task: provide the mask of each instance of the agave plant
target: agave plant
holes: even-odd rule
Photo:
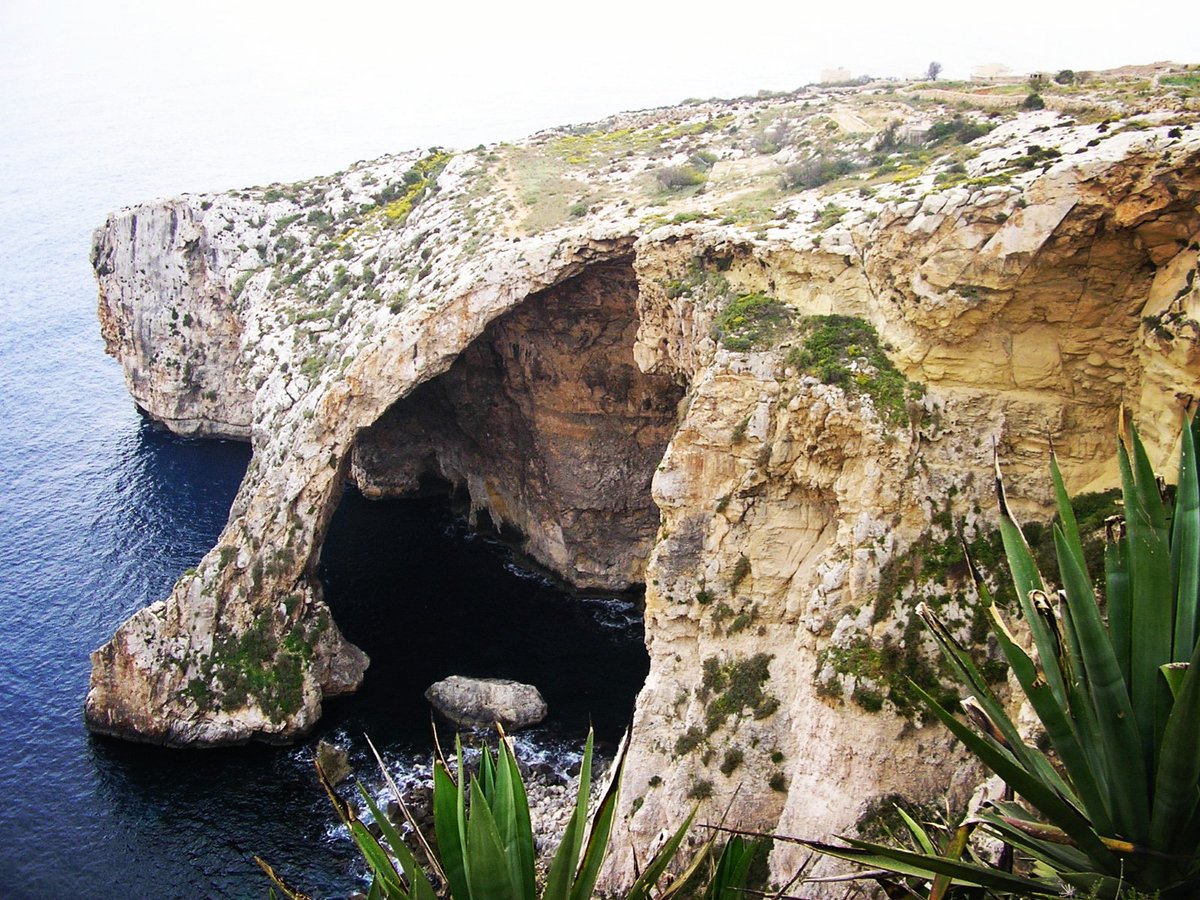
[[[516,760],[506,740],[500,739],[496,761],[484,746],[477,775],[467,786],[460,742],[456,739],[457,772],[461,775],[456,781],[442,758],[435,763],[434,782],[435,829],[451,896],[456,900],[489,900],[493,898],[533,898],[538,897],[534,865],[535,849],[527,799]],[[549,870],[543,895],[548,900],[578,900],[591,895],[606,850],[617,799],[616,778],[605,793],[592,820],[589,839],[584,843],[591,779],[593,739],[589,733],[581,766],[576,804]]]
[[[1200,478],[1196,467],[1197,421],[1183,426],[1179,476],[1173,502],[1157,479],[1135,428],[1118,446],[1125,517],[1106,522],[1104,616],[1085,563],[1080,532],[1053,452],[1051,466],[1059,516],[1053,532],[1061,589],[1050,593],[1008,505],[997,469],[1002,536],[1023,617],[1032,634],[1037,657],[1026,652],[1010,632],[977,572],[972,571],[1000,646],[1046,734],[1052,753],[1028,745],[966,651],[929,609],[920,611],[951,665],[972,693],[973,726],[966,725],[914,684],[927,706],[973,753],[1019,795],[1020,801],[999,801],[979,815],[977,822],[1034,862],[1028,878],[926,846],[916,853],[851,839],[849,848],[804,842],[821,851],[884,869],[946,883],[977,885],[1022,896],[1069,896],[1082,889],[1097,897],[1119,897],[1123,891],[1156,892],[1162,899],[1200,897],[1200,526]]]
[[[317,760],[318,777],[372,874],[369,900],[588,900],[592,895],[608,845],[619,792],[624,753],[614,764],[615,772],[589,823],[588,810],[592,781],[593,735],[589,732],[582,758],[576,803],[543,882],[539,884],[535,867],[535,844],[527,795],[513,751],[501,731],[496,756],[484,746],[475,778],[466,779],[461,740],[455,737],[456,779],[440,750],[434,765],[434,827],[437,843],[436,851],[425,841],[375,748],[371,746],[385,779],[423,853],[426,865],[420,865],[400,834],[360,783],[357,788],[381,833],[377,838],[336,792]],[[759,845],[736,838],[729,840],[717,857],[714,838],[704,842],[681,873],[660,891],[658,885],[677,854],[695,818],[695,809],[649,860],[625,895],[626,900],[666,900],[700,879],[705,900],[733,900],[740,895]],[[255,860],[289,900],[308,900],[305,896],[286,884],[264,861]]]

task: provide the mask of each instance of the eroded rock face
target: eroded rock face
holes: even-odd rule
[[[904,693],[908,675],[945,690],[913,607],[925,600],[986,658],[978,606],[965,586],[958,534],[995,566],[992,455],[1002,458],[1014,508],[1031,517],[1048,510],[1047,449],[1052,438],[1072,493],[1114,485],[1113,430],[1123,404],[1163,468],[1200,383],[1200,134],[1185,111],[1152,105],[1098,125],[1044,113],[963,113],[986,133],[901,179],[911,160],[822,189],[780,192],[780,179],[817,144],[870,165],[893,118],[917,134],[951,110],[917,111],[870,89],[859,93],[708,104],[622,116],[587,131],[549,132],[513,146],[382,159],[319,182],[149,205],[115,214],[96,237],[103,329],[143,409],[188,434],[248,420],[255,455],[218,546],[163,600],[134,615],[94,657],[86,720],[95,730],[178,745],[290,739],[312,727],[325,696],[356,687],[368,661],[336,631],[313,574],[326,528],[348,479],[370,494],[406,495],[430,475],[465,488],[477,513],[521,533],[528,553],[578,584],[616,586],[644,579],[650,672],[637,703],[615,846],[644,848],[698,800],[730,824],[813,837],[848,830],[880,795],[967,793],[976,773]],[[808,342],[817,329],[853,328],[856,339],[827,360]],[[667,188],[666,166],[708,166],[704,192]],[[763,297],[776,320],[760,334],[745,321],[749,295]],[[607,873],[610,885],[629,879],[633,861],[617,853]],[[200,348],[212,367],[176,368],[183,348]],[[782,847],[772,864],[785,881],[798,860]],[[843,121],[876,131],[830,138]]]
[[[244,359],[243,322],[231,293],[218,275],[231,263],[211,241],[190,203],[177,200],[126,211],[112,217],[95,235],[91,259],[100,284],[99,315],[107,352],[123,361],[127,386],[137,406],[177,434],[248,439],[251,430],[253,391],[245,381],[249,367]]]
[[[523,552],[582,588],[624,589],[643,580],[645,565],[660,519],[650,493],[650,481],[675,427],[677,406],[684,392],[670,376],[643,374],[634,363],[637,285],[630,259],[595,265],[582,274],[535,295],[496,321],[438,378],[422,385],[356,439],[350,476],[368,497],[417,493],[423,480],[433,477],[468,489],[473,509],[486,511],[492,523],[506,533],[518,532]]]

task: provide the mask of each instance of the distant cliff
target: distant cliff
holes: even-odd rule
[[[965,638],[982,638],[980,613],[965,585],[960,536],[990,573],[997,573],[991,469],[998,452],[1020,511],[1045,515],[1047,443],[1052,439],[1073,492],[1111,487],[1116,411],[1128,408],[1163,463],[1200,380],[1200,131],[1195,99],[1168,76],[1134,86],[1105,76],[1045,96],[1047,110],[1021,112],[1022,93],[942,95],[913,85],[873,85],[649,110],[458,154],[438,150],[388,157],[312,182],[154,202],[114,213],[94,236],[102,331],[141,409],[177,433],[250,438],[255,455],[217,547],[161,601],[134,615],[94,657],[86,717],[92,730],[171,745],[291,740],[314,725],[324,697],[357,688],[368,660],[340,635],[323,602],[314,564],[344,483],[373,496],[404,496],[432,476],[468,491],[474,511],[520,535],[526,553],[580,587],[645,585],[650,674],[637,702],[620,825],[644,844],[698,800],[716,816],[736,797],[729,822],[813,837],[852,826],[878,796],[898,791],[922,798],[973,785],[943,730],[925,725],[906,678],[940,689],[940,666],[912,611],[920,599],[937,605]],[[620,879],[632,862],[617,857],[610,876]]]

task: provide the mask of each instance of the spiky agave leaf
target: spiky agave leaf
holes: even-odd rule
[[[471,900],[466,843],[465,782],[461,742],[456,735],[457,780],[451,776],[445,759],[438,759],[434,766],[434,824],[441,864],[452,896],[457,900]]]
[[[849,847],[784,836],[775,836],[775,839],[799,844],[823,854],[875,869],[882,869],[902,875],[933,881],[938,875],[946,875],[956,883],[980,886],[998,891],[1010,892],[1020,897],[1053,897],[1061,894],[1056,882],[1007,873],[994,868],[967,861],[926,854],[849,838],[843,838]]]
[[[380,810],[368,791],[359,783],[357,788],[373,817],[383,836],[387,841],[392,855],[398,860],[412,900],[436,900],[436,894],[428,877],[420,866],[395,827]]]
[[[587,811],[590,792],[594,734],[589,730],[581,765],[575,806],[550,867],[544,892],[544,900],[569,900],[572,884],[578,865],[586,829]]]
[[[365,736],[368,745],[377,762],[378,767],[384,780],[388,787],[413,835],[421,848],[427,862],[436,875],[445,884],[447,879],[437,856],[429,844],[404,800],[403,795],[388,770],[381,756],[369,736]]]

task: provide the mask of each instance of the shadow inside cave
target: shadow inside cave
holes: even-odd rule
[[[684,388],[671,375],[642,373],[633,360],[638,323],[637,282],[630,257],[602,262],[529,298],[491,323],[445,372],[398,401],[356,438],[345,490],[321,550],[320,574],[327,602],[344,635],[372,658],[359,699],[332,703],[388,711],[390,732],[414,727],[428,736],[429,710],[422,693],[430,683],[451,674],[511,678],[536,684],[547,699],[555,726],[581,735],[592,720],[601,739],[616,740],[625,728],[648,669],[640,612],[641,581],[660,520],[650,483],[673,433]]]

